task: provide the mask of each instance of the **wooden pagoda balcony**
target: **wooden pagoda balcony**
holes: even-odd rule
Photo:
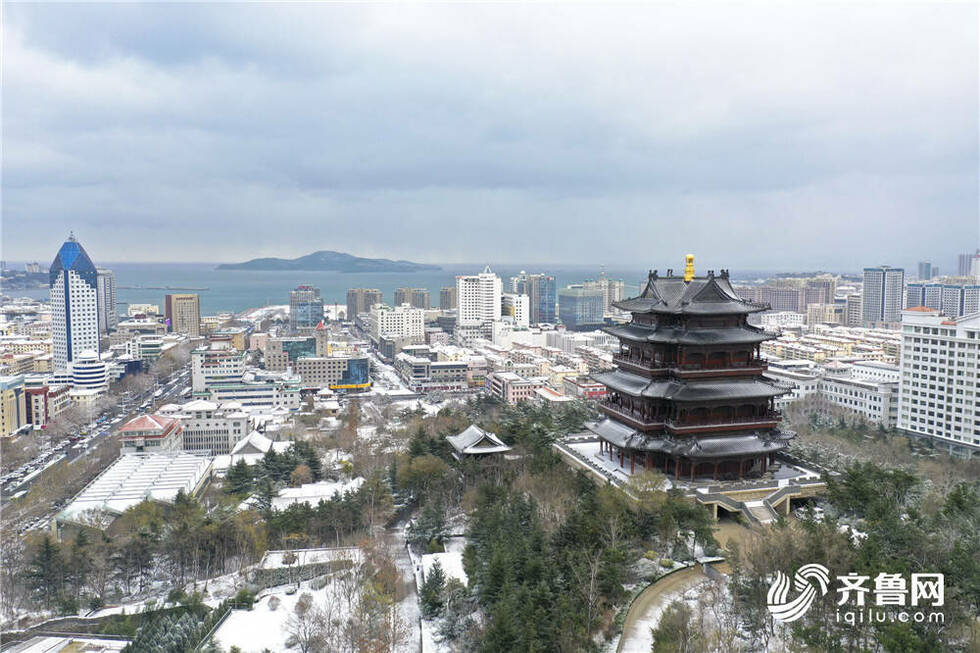
[[[750,375],[758,375],[764,372],[768,367],[766,362],[760,359],[756,359],[745,363],[736,363],[723,367],[713,367],[682,365],[675,366],[673,371],[674,375],[680,378],[691,379],[714,377],[734,377]]]
[[[727,420],[721,420],[709,418],[701,420],[693,420],[687,419],[683,421],[668,419],[665,423],[666,429],[673,434],[693,434],[703,432],[722,430],[746,430],[770,428],[776,427],[782,418],[778,413],[773,411],[760,416],[744,417],[739,417]]]
[[[659,363],[652,361],[641,361],[624,355],[613,355],[613,363],[625,371],[644,375],[653,378],[664,376],[670,373],[679,378],[693,379],[715,377],[735,377],[760,374],[767,369],[767,363],[761,359],[753,359],[745,363],[733,363],[728,365],[715,367],[698,364]]]
[[[645,417],[637,411],[632,411],[620,405],[612,403],[608,401],[601,401],[599,404],[600,411],[613,419],[624,423],[636,429],[646,431],[664,428],[664,422],[662,418],[652,418]]]

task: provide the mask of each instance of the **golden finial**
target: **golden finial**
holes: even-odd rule
[[[685,256],[686,262],[684,274],[684,278],[685,282],[691,281],[695,275],[694,266],[694,255],[689,254]]]

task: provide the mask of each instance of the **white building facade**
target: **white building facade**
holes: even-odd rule
[[[901,377],[898,427],[912,435],[927,437],[946,446],[951,453],[974,455],[980,451],[980,313],[951,319],[942,315],[940,311],[919,307],[904,312],[902,323],[903,344],[900,365]]]
[[[116,309],[116,283],[114,273],[110,270],[98,268],[97,274],[98,325],[100,333],[108,333],[116,328],[118,317]]]
[[[457,320],[457,325],[470,325],[501,320],[501,308],[502,280],[487,266],[482,272],[476,275],[463,275],[457,276],[458,309]]]

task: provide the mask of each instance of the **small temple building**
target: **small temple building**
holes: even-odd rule
[[[775,408],[774,398],[789,391],[762,377],[767,365],[760,357],[760,343],[776,336],[748,324],[747,315],[769,309],[768,305],[742,300],[732,288],[727,270],[698,277],[694,275],[693,256],[688,255],[684,276],[674,276],[671,269],[664,278],[652,270],[641,295],[614,304],[633,316],[629,323],[603,329],[620,340],[619,353],[613,357],[617,369],[593,377],[609,389],[599,406],[606,419],[588,426],[599,438],[601,452],[632,472],[639,468],[656,470],[676,480],[735,480],[763,475],[775,461],[775,454],[787,447],[794,434],[780,428],[781,416]]]
[[[453,449],[452,455],[458,460],[471,457],[480,457],[492,454],[502,454],[511,451],[511,447],[507,445],[493,433],[480,428],[473,423],[462,432],[454,436],[445,436],[447,440]]]

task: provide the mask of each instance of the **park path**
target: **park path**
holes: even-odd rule
[[[699,564],[670,574],[653,583],[640,593],[631,605],[623,626],[623,631],[616,653],[650,653],[653,641],[651,629],[656,627],[665,608],[673,601],[695,586],[707,579]],[[757,537],[758,533],[734,521],[724,520],[717,524],[715,537],[721,546],[725,547],[728,541],[733,540],[741,545],[753,537]],[[729,572],[727,563],[711,565],[723,573]]]

